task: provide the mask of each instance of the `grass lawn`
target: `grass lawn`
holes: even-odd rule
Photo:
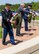
[[[39,20],[39,16],[37,16],[36,15],[35,20]]]
[[[0,26],[0,38],[2,38],[2,28]]]

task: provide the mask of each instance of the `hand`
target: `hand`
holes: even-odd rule
[[[12,20],[9,21],[12,22]]]
[[[32,12],[29,13],[32,14]]]
[[[9,21],[9,19],[6,20]]]
[[[16,21],[11,21],[10,20],[11,24],[16,24]]]

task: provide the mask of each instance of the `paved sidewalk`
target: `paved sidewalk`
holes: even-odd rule
[[[36,53],[37,54],[38,53],[39,54],[39,36],[37,36],[31,39],[18,44],[13,47],[13,46],[6,48],[2,50],[0,50],[0,54],[29,54]]]

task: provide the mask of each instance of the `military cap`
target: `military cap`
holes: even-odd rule
[[[32,4],[27,5],[31,7],[32,7]]]
[[[11,6],[11,4],[7,3],[6,2],[6,6]]]

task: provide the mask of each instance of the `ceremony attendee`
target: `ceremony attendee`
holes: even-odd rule
[[[25,10],[23,18],[24,18],[25,27],[25,31],[28,31],[28,19],[30,12],[31,14],[30,10],[32,6],[30,3],[27,8]]]
[[[11,19],[13,16],[12,15],[12,11],[10,9],[11,4],[9,4],[7,3],[4,10],[2,12],[2,20],[3,32],[3,39],[2,43],[3,45],[7,45],[6,40],[7,35],[9,32],[10,42],[10,43],[15,45],[16,44],[14,40],[13,27],[12,29],[11,23]]]
[[[22,21],[24,13],[24,8],[25,4],[20,4],[20,8],[19,6],[17,13],[18,12],[20,20],[19,18],[19,20],[16,31],[16,35],[19,36],[23,34],[20,33]]]

